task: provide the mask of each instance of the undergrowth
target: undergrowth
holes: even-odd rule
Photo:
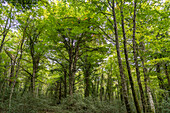
[[[60,105],[57,106],[56,113],[125,113],[125,107],[121,105],[120,101],[114,100],[116,101],[111,102],[105,101],[100,101],[99,99],[90,97],[88,98],[83,98],[83,96],[76,94],[72,95],[74,96],[70,96],[65,99],[64,98]]]
[[[68,96],[67,98],[63,98],[61,102],[57,104],[57,103],[54,98],[48,98],[44,96],[34,97],[30,94],[32,93],[27,93],[22,96],[23,95],[14,94],[14,95],[11,102],[11,106],[9,109],[9,99],[4,96],[2,100],[2,96],[0,96],[0,113],[48,113],[46,112],[51,113],[126,113],[126,110],[124,105],[122,105],[121,101],[115,99],[110,102],[108,101],[101,101],[97,98],[91,97],[86,98],[79,94],[75,94],[72,96]],[[170,99],[166,100],[165,99],[162,103],[162,112],[160,113],[168,113],[170,112],[169,107]],[[134,106],[132,101],[131,103],[131,107],[132,107],[134,112],[136,111]],[[8,95],[9,95],[9,93],[5,94]]]

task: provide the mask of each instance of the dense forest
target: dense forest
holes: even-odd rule
[[[170,0],[0,0],[0,113],[170,113],[170,23]]]

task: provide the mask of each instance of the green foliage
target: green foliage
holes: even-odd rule
[[[160,104],[158,108],[159,109],[161,113],[170,113],[170,98],[167,97],[167,99],[164,99]]]
[[[30,113],[50,111],[58,113],[107,113],[126,112],[120,101],[121,91],[120,93],[121,86],[118,64],[115,46],[112,4],[112,2],[105,2],[106,0],[34,0],[0,0],[5,3],[0,3],[0,46],[2,46],[0,53],[0,112],[23,113]],[[169,75],[170,50],[169,35],[170,21],[169,17],[170,13],[170,2],[167,0],[163,2],[160,0],[154,0],[150,1],[142,0],[137,2],[136,36],[139,69],[141,74],[142,88],[146,85],[144,77],[144,68],[146,68],[146,73],[148,80],[148,85],[152,91],[152,95],[156,95],[152,100],[158,100],[158,109],[160,108],[162,113],[169,113],[169,99],[163,101],[164,97],[168,97],[169,85],[168,79]],[[135,81],[136,90],[138,91],[133,60],[132,39],[133,32],[132,28],[133,16],[133,0],[126,0],[124,6],[124,23],[127,39],[127,46],[131,70]],[[123,34],[121,28],[120,7],[121,1],[117,0],[115,5],[121,56],[125,75],[128,74],[126,63],[123,53]],[[74,91],[81,94],[75,94],[66,98],[61,98],[69,94],[69,89],[74,84]],[[86,90],[87,85],[89,96],[95,96],[96,98],[89,97],[85,99],[82,95]],[[38,94],[34,97],[30,90],[34,86]],[[132,96],[128,82],[127,84],[129,97]],[[9,84],[13,85],[16,80],[14,92],[12,94],[12,88]],[[98,96],[102,96],[102,100],[106,99],[111,101],[100,101]],[[12,95],[11,105],[9,109],[10,97],[11,93]],[[130,105],[135,109],[132,100]],[[163,84],[164,88],[160,88],[160,84]],[[159,67],[155,66],[159,63]],[[146,64],[143,67],[142,63]],[[35,77],[32,76],[35,72]],[[24,88],[24,91],[19,90]],[[144,45],[145,50],[142,49]],[[21,52],[22,54],[20,59]]]
[[[4,0],[7,1],[9,3],[11,3],[18,8],[20,7],[24,9],[28,9],[32,8],[36,3],[37,5],[38,0]]]
[[[56,113],[111,113],[115,112],[114,113],[125,112],[125,106],[121,107],[122,106],[120,101],[119,100],[115,100],[111,102],[105,101],[100,101],[99,99],[90,97],[86,98],[85,99],[82,95],[78,94],[74,94],[73,96],[70,96],[65,99],[62,100],[61,104],[57,106]]]
[[[25,93],[22,97],[20,94],[16,94],[20,92],[15,92],[15,94],[12,99],[11,101],[12,101],[11,107],[9,109],[9,97],[8,99],[10,92],[9,92],[10,90],[6,92],[3,102],[2,101],[1,99],[0,102],[0,110],[2,110],[2,112],[13,113],[31,113],[44,112],[50,110],[54,110],[55,108],[56,107],[51,105],[52,103],[49,99],[43,96],[37,97],[33,97],[31,93],[29,92]]]

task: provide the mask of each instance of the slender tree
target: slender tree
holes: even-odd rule
[[[133,45],[133,49],[134,59],[136,71],[137,79],[139,87],[141,98],[143,108],[143,112],[145,113],[146,111],[146,106],[145,108],[146,103],[145,102],[145,98],[143,89],[141,81],[139,68],[138,63],[137,54],[136,49],[137,51],[136,37],[135,38],[136,28],[136,5],[137,7],[136,3],[137,5],[137,0],[134,0],[134,9],[133,24],[133,41],[132,39]]]
[[[120,52],[119,41],[118,33],[117,24],[115,10],[115,5],[114,0],[112,2],[112,10],[114,22],[114,26],[115,36],[116,45],[117,57],[119,65],[119,70],[121,79],[121,83],[123,95],[126,107],[128,113],[131,113],[132,112],[130,106],[128,98],[127,89],[126,83],[125,76],[122,63]]]
[[[129,80],[131,87],[134,101],[137,113],[141,113],[141,111],[137,97],[136,92],[134,86],[133,78],[132,77],[131,70],[129,62],[128,52],[127,47],[127,42],[125,29],[124,25],[124,21],[123,6],[123,1],[121,1],[121,20],[122,24],[121,22],[122,26],[122,29],[124,41],[124,52],[126,61],[127,71],[128,69]]]

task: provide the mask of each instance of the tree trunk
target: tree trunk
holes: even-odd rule
[[[60,103],[62,95],[62,85],[60,80],[59,85],[60,85],[59,92],[59,103]]]
[[[21,52],[20,56],[17,61],[18,64],[16,68],[16,72],[15,76],[17,79],[20,67],[20,62],[22,58],[23,48],[25,36],[25,29],[26,29],[25,27],[23,37],[21,43],[21,48],[20,46]],[[13,85],[11,89],[9,100],[9,110],[11,106],[12,97],[14,90],[16,82],[16,80],[14,80]]]
[[[160,68],[160,63],[157,63],[156,65],[157,77],[159,81],[159,85],[161,89],[165,89],[164,84],[163,77],[162,79]]]
[[[54,96],[56,100],[53,102],[58,103],[59,101],[59,97],[60,91],[59,93],[60,86],[60,82],[57,81],[55,87],[56,85],[55,91],[54,95],[55,94]],[[51,92],[51,96],[53,96],[53,89]]]
[[[155,107],[152,94],[150,87],[147,87],[147,91],[148,95],[149,103],[151,109],[152,110],[148,112],[152,113],[155,113]]]
[[[74,94],[76,90],[75,79],[75,75],[74,73],[73,80],[73,92]]]
[[[72,96],[74,92],[74,75],[75,73],[73,68],[71,67],[73,66],[70,66],[69,73],[69,94]]]
[[[0,54],[2,51],[5,40],[6,37],[8,33],[12,23],[11,20],[13,16],[11,18],[12,13],[12,9],[14,8],[11,7],[10,11],[8,16],[10,17],[7,17],[6,22],[3,33],[2,34],[3,36],[0,47]],[[0,36],[1,38],[1,34]],[[9,25],[9,26],[8,27],[8,25]]]
[[[71,47],[68,52],[69,54],[69,94],[72,96],[74,92],[74,78],[76,70],[77,57],[77,53],[76,49],[74,54],[73,50],[74,51]]]
[[[90,86],[89,81],[90,83],[89,79],[90,75],[89,76],[90,72],[89,73],[90,69],[90,64],[89,64],[87,59],[88,55],[86,55],[85,58],[85,71],[84,69],[85,73],[85,97],[88,97],[90,92]]]
[[[9,53],[6,49],[5,52],[9,57],[11,62],[10,74],[9,79],[9,86],[11,86],[14,80],[14,77],[13,79],[15,72],[14,73],[15,70],[15,66],[18,53],[18,50],[16,55],[15,57],[12,53],[11,55],[10,52]]]
[[[166,62],[165,65],[165,72],[168,83],[168,89],[170,92],[170,80],[168,72],[168,67]]]
[[[126,107],[127,112],[130,113],[132,112],[130,106],[127,93],[126,82],[124,72],[121,58],[120,51],[119,43],[118,34],[117,25],[116,18],[115,9],[114,0],[113,1],[112,9],[113,11],[112,10],[114,22],[115,37],[116,45],[117,57],[119,65],[119,70],[121,79],[121,83],[122,87],[123,95]]]
[[[90,88],[89,79],[89,73],[87,69],[86,71],[86,75],[85,82],[86,86],[85,91],[85,97],[88,97],[90,92]]]
[[[67,95],[67,72],[68,71],[64,70],[64,96],[66,99]]]
[[[96,97],[96,87],[97,85],[96,76],[93,83],[92,81],[92,96],[95,97]]]
[[[32,76],[33,74],[32,79],[32,93],[34,97],[35,95],[35,83],[36,71],[36,64],[34,63],[34,59],[33,62],[33,72]]]
[[[73,93],[73,77],[71,69],[69,69],[69,93],[72,97]]]
[[[39,95],[39,94],[40,90],[39,92],[40,88],[39,90],[40,85],[39,83],[37,89],[36,93],[36,97],[40,96]]]
[[[110,102],[111,99],[111,74],[109,72],[108,74],[107,87],[106,92],[108,93],[106,93]]]
[[[137,51],[136,53],[137,48],[135,36],[136,28],[136,0],[134,2],[134,10],[133,25],[133,48],[134,60],[136,69],[137,79],[139,87],[141,99],[143,108],[143,112],[145,113],[147,111],[145,111],[146,109],[145,104],[146,106],[144,93],[142,86],[141,80],[140,77],[140,73],[138,64],[137,55]]]
[[[124,41],[124,51],[126,62],[128,72],[130,85],[131,85],[132,93],[134,101],[134,102],[136,109],[137,113],[141,113],[141,111],[137,97],[136,92],[134,86],[133,77],[132,79],[131,69],[129,63],[128,56],[127,43],[125,30],[124,23],[123,7],[123,5],[122,0],[121,2],[121,6],[122,4],[121,11],[121,15],[122,19],[121,17],[122,25],[122,29]]]
[[[97,78],[97,82],[96,93],[96,97],[100,96],[99,95],[98,93],[99,91],[99,78]]]
[[[0,52],[1,54],[2,50],[4,43],[6,35],[7,34],[3,35],[3,38],[1,42],[0,48]]]
[[[12,82],[14,78],[12,77],[14,77],[15,65],[15,60],[14,62],[12,58],[11,60],[11,70],[10,75],[9,86],[13,85],[12,84]]]
[[[143,55],[145,52],[145,46],[143,42],[141,42],[141,44],[142,56],[140,56],[142,63],[144,77],[145,87],[145,91],[147,103],[146,109],[147,107],[147,112],[154,113],[155,113],[155,108],[153,100],[151,93],[150,88],[148,85],[149,77],[147,74],[147,68],[145,66],[145,56]]]
[[[170,98],[170,80],[168,70],[168,66],[166,62],[165,64],[165,72],[168,83],[167,89],[169,93],[168,92]]]
[[[103,90],[104,92],[103,83],[103,67],[102,69],[101,79],[100,90],[100,99],[102,102],[103,98],[102,99],[103,96]]]

